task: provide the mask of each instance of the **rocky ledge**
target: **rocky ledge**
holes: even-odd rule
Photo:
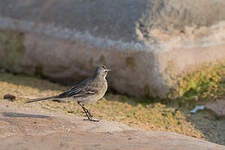
[[[82,150],[86,149],[91,150],[101,149],[108,150],[124,150],[128,149],[137,150],[173,150],[177,149],[182,150],[224,150],[225,146],[219,145],[194,138],[181,135],[169,132],[145,131],[134,129],[120,123],[101,120],[100,122],[93,122],[85,121],[81,118],[59,114],[55,112],[47,112],[43,110],[36,110],[29,108],[19,107],[3,101],[0,105],[0,150],[16,150],[29,149],[38,150],[42,149],[51,150],[73,150],[71,149]]]

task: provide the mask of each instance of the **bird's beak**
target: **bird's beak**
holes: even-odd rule
[[[112,71],[109,69],[105,69],[105,71],[110,72],[108,71]]]

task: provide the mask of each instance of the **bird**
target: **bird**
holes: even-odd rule
[[[77,101],[78,105],[80,105],[86,115],[87,119],[86,120],[97,122],[100,120],[95,120],[91,114],[85,106],[85,104],[95,103],[96,102],[102,98],[105,94],[108,88],[108,84],[106,79],[107,73],[112,70],[108,69],[107,69],[105,65],[99,65],[101,66],[97,66],[93,73],[90,77],[83,81],[75,85],[70,89],[62,93],[55,96],[41,98],[33,99],[27,101],[24,103],[29,103],[41,101],[50,100],[57,100],[62,101],[60,100],[71,101]]]

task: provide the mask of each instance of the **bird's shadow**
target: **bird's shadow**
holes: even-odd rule
[[[3,112],[2,115],[6,117],[14,117],[18,118],[16,117],[27,118],[49,118],[49,116],[42,115],[30,114],[19,113],[9,112]]]

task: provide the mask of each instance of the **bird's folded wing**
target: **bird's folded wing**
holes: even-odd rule
[[[80,92],[72,96],[75,97],[85,97],[96,94],[98,91],[94,89],[87,88],[80,91]]]
[[[79,88],[73,88],[69,90],[68,90],[63,93],[62,93],[59,95],[58,96],[59,98],[63,98],[70,97],[79,93],[81,93],[79,92],[83,89]]]
[[[91,95],[93,95],[97,93],[97,90],[90,88],[80,88],[76,87],[78,88],[72,87],[74,88],[69,89],[71,90],[66,91],[58,96],[58,98],[74,97],[85,97]]]

